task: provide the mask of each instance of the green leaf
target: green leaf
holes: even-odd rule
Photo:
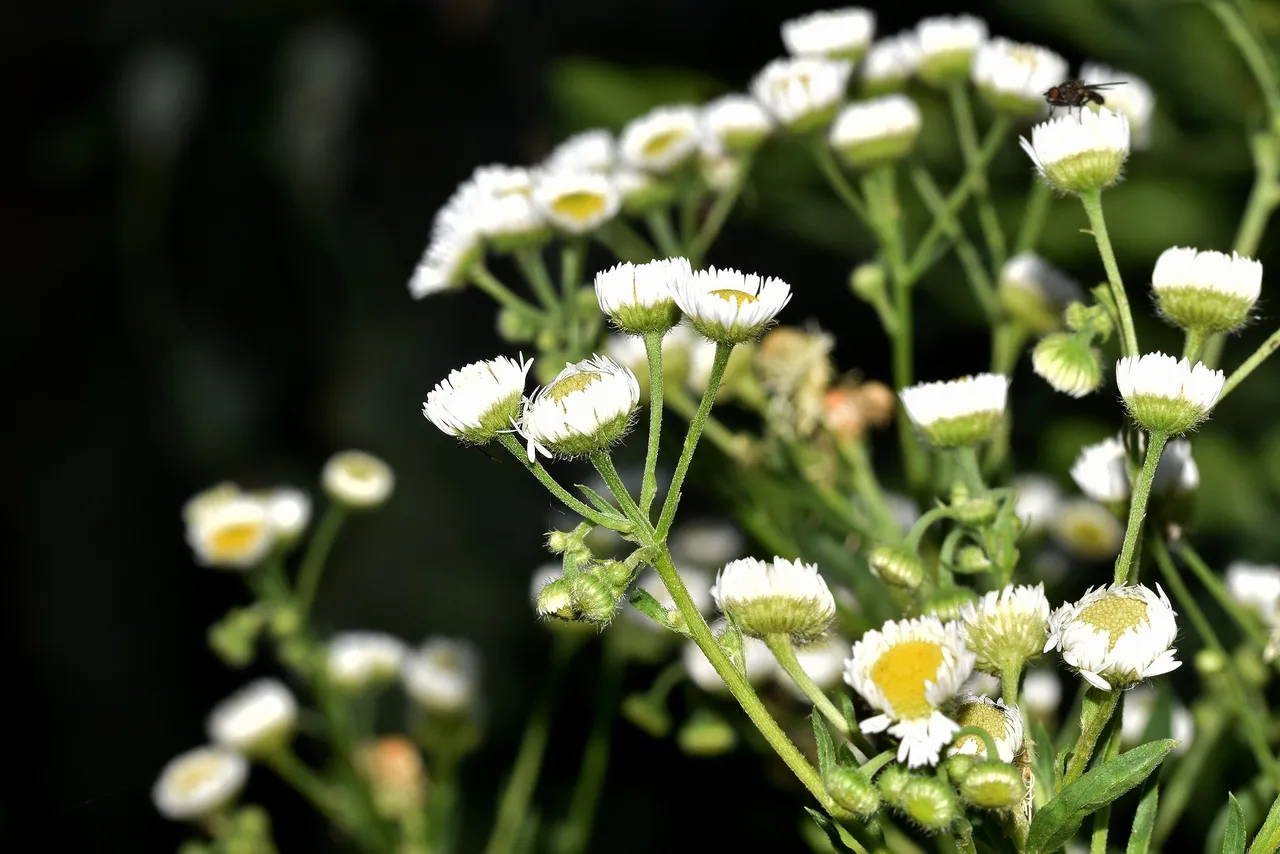
[[[1233,794],[1229,792],[1228,815],[1222,849],[1223,854],[1244,854],[1246,842],[1245,816],[1243,810]]]
[[[1249,849],[1248,854],[1273,854],[1280,846],[1280,797],[1276,798],[1270,809],[1262,826]]]
[[[851,699],[848,694],[841,692],[840,697],[842,712],[848,727],[849,733],[856,733],[860,732],[855,710]]]
[[[619,519],[625,519],[616,508],[605,499],[588,486],[581,484],[575,484],[576,488],[582,492],[587,499],[595,508],[605,515]]]
[[[667,609],[651,594],[638,586],[633,588],[629,596],[630,604],[643,614],[665,628],[671,628]]]
[[[591,57],[568,57],[553,63],[548,76],[548,91],[557,111],[568,128],[577,130],[600,126],[618,130],[630,120],[659,105],[671,103],[700,103],[726,90],[725,86],[699,71],[684,68],[648,69],[630,67]]]
[[[1034,769],[1037,779],[1037,785],[1041,787],[1051,796],[1057,785],[1058,771],[1055,765],[1055,757],[1052,738],[1041,720],[1036,720],[1031,730],[1036,743],[1035,752],[1035,765]]]
[[[846,828],[813,808],[805,807],[806,812],[811,816],[816,824],[826,833],[828,838],[837,849],[853,851],[859,854],[868,854],[867,850],[858,842]]]
[[[837,764],[836,751],[831,735],[819,710],[815,707],[810,715],[816,743],[819,771],[824,776]]]
[[[1126,848],[1126,854],[1147,854],[1153,832],[1158,806],[1159,785],[1154,777],[1149,777],[1134,817],[1133,826]]]
[[[1127,792],[1144,781],[1178,742],[1172,740],[1163,740],[1142,745],[1094,768],[1066,787],[1037,813],[1029,830],[1026,848],[1028,852],[1047,852],[1057,850],[1075,835],[1085,817],[1112,803]]]

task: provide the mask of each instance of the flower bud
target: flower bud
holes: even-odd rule
[[[966,587],[956,587],[948,589],[937,591],[925,601],[922,607],[922,613],[935,615],[941,620],[945,622],[959,619],[963,607],[977,600],[977,593]]]
[[[879,809],[881,799],[873,783],[857,769],[849,766],[835,766],[823,775],[823,783],[833,800],[840,806],[861,817],[869,817]]]
[[[952,783],[958,786],[968,775],[980,761],[974,755],[957,753],[947,757],[942,764]]]
[[[323,485],[330,497],[350,508],[359,509],[373,508],[385,502],[391,494],[395,483],[394,473],[388,464],[369,453],[351,450],[335,454],[327,462],[322,473]]]
[[[1195,655],[1194,664],[1197,671],[1202,677],[1214,677],[1224,673],[1226,665],[1226,659],[1223,654],[1215,650],[1206,649],[1200,651]]]
[[[621,712],[625,718],[652,737],[659,739],[664,738],[670,731],[672,722],[669,714],[662,705],[644,694],[631,694],[622,701]]]
[[[536,603],[536,612],[539,617],[548,616],[568,621],[573,621],[577,619],[577,612],[574,606],[573,591],[569,581],[561,576],[544,585],[538,593]]]
[[[1080,398],[1096,390],[1101,383],[1103,374],[1099,351],[1091,345],[1090,335],[1083,333],[1053,333],[1042,338],[1033,349],[1032,363],[1035,373],[1044,379],[1055,390],[1075,398]]]
[[[736,744],[737,736],[730,724],[718,715],[708,710],[702,709],[695,712],[681,728],[676,738],[680,749],[689,755],[707,757],[721,755],[733,749]]]
[[[607,581],[589,574],[583,573],[574,576],[570,582],[570,592],[572,603],[585,621],[601,624],[606,624],[612,620],[617,610],[619,599],[612,586]]]
[[[1024,799],[1026,790],[1021,771],[1013,765],[998,761],[984,761],[976,765],[962,780],[959,787],[960,795],[969,803],[982,808],[995,810],[1012,808]]]
[[[540,329],[536,322],[525,314],[510,307],[503,307],[498,313],[496,326],[498,334],[502,339],[511,343],[525,343],[533,340],[537,335]]]
[[[951,503],[951,509],[957,521],[969,526],[981,526],[990,523],[995,517],[997,509],[995,502],[988,498],[968,498],[962,501]]]
[[[992,563],[980,547],[973,545],[968,545],[960,549],[953,570],[962,574],[975,574],[991,571]]]
[[[403,818],[422,808],[427,783],[421,755],[412,742],[403,735],[382,736],[361,746],[356,755],[356,767],[368,780],[375,807],[380,815],[389,819]]]
[[[885,767],[876,778],[876,784],[880,794],[884,801],[894,807],[902,807],[905,789],[915,776],[909,773],[905,767],[896,764],[892,764]]]
[[[237,669],[247,666],[255,658],[257,641],[265,621],[264,613],[259,608],[237,608],[231,610],[219,621],[211,626],[208,632],[208,642],[210,647],[221,660],[229,666]]]
[[[881,265],[873,263],[858,265],[850,275],[850,288],[855,296],[872,305],[882,302],[886,297],[887,273]]]
[[[1080,302],[1072,302],[1063,314],[1067,328],[1074,332],[1091,331],[1100,341],[1107,341],[1114,330],[1114,324],[1106,309],[1102,305],[1096,304],[1087,306]]]
[[[888,583],[908,589],[913,589],[919,586],[923,579],[924,569],[922,561],[915,553],[905,549],[886,546],[881,546],[873,550],[869,557],[870,567],[877,575]]]
[[[938,832],[950,827],[960,813],[959,805],[952,790],[938,778],[919,775],[911,779],[904,788],[902,794],[902,810],[927,832]]]

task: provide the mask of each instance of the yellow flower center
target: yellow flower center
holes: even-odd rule
[[[177,772],[172,780],[173,787],[178,791],[184,794],[188,794],[200,788],[212,779],[217,777],[222,760],[216,757],[210,757],[206,756],[195,759],[184,764]]]
[[[1086,606],[1080,613],[1079,618],[1096,629],[1108,633],[1109,649],[1113,649],[1124,632],[1147,621],[1148,605],[1144,600],[1125,596],[1112,595]]]
[[[644,155],[650,157],[656,157],[661,155],[686,136],[684,129],[672,129],[657,134],[646,141],[642,147]]]
[[[725,300],[736,302],[740,307],[746,304],[758,302],[758,298],[754,295],[737,289],[718,289],[710,291],[710,294]]]
[[[554,401],[561,402],[571,393],[585,389],[593,383],[602,379],[602,374],[595,372],[583,372],[568,376],[549,387],[547,391],[547,396]]]
[[[564,194],[556,198],[551,204],[551,208],[558,213],[578,221],[586,221],[603,213],[606,207],[606,199],[600,194],[588,191],[577,191]]]
[[[237,557],[251,550],[260,539],[264,531],[264,523],[257,521],[224,525],[213,532],[209,538],[208,545],[211,552],[218,557],[232,558]]]
[[[343,464],[343,468],[347,476],[357,481],[365,481],[377,479],[381,473],[381,468],[378,463],[363,457],[348,457]]]
[[[993,738],[999,739],[1007,737],[1007,722],[1003,713],[994,706],[983,703],[970,703],[962,706],[953,718],[961,727],[976,726],[991,734]],[[954,742],[956,747],[962,747],[971,741],[977,745],[979,755],[985,755],[985,746],[980,738],[970,735],[966,735]]]
[[[943,650],[938,643],[931,641],[910,641],[896,644],[880,656],[871,669],[871,679],[884,693],[894,714],[901,719],[925,718],[933,711],[933,707],[926,697],[926,682],[934,681],[943,659]]]

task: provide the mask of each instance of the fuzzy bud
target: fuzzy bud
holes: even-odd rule
[[[952,783],[958,785],[963,782],[979,761],[974,755],[957,753],[947,757],[942,763]]]
[[[730,724],[718,715],[705,709],[696,711],[682,727],[677,735],[677,741],[681,750],[690,755],[706,757],[721,755],[732,750],[736,744],[737,736]]]
[[[960,813],[959,805],[952,790],[937,777],[915,776],[904,788],[902,794],[902,810],[927,832],[938,832],[950,827]]]
[[[923,579],[924,569],[922,561],[915,553],[905,549],[881,546],[872,551],[869,557],[870,567],[877,575],[888,583],[908,589],[913,589],[919,586]]]
[[[923,614],[931,614],[946,622],[958,619],[964,606],[974,602],[977,598],[977,594],[965,587],[957,587],[937,592],[926,600],[921,609]]]
[[[569,581],[562,576],[549,582],[541,588],[537,596],[536,609],[537,616],[548,616],[568,621],[574,621],[578,617],[574,605],[573,591]]]
[[[991,561],[980,547],[973,545],[968,545],[960,549],[954,567],[955,571],[962,574],[976,574],[990,571],[992,567]]]
[[[571,597],[573,605],[585,621],[600,624],[607,624],[613,619],[618,607],[619,598],[614,592],[612,585],[603,579],[585,573],[574,576],[570,582]]]
[[[881,798],[872,782],[856,768],[845,766],[835,766],[822,776],[824,785],[834,801],[840,806],[861,817],[869,817],[879,809]]]
[[[900,807],[904,804],[903,800],[906,788],[915,775],[910,774],[904,766],[892,764],[885,767],[876,778],[876,784],[880,794],[884,801],[894,807]]]
[[[497,318],[497,332],[502,339],[511,343],[526,343],[533,340],[538,334],[539,328],[535,321],[523,313],[517,311],[510,307],[504,307],[499,312]]]
[[[1078,399],[1095,391],[1102,382],[1103,373],[1100,352],[1091,345],[1090,336],[1086,333],[1054,333],[1046,336],[1039,341],[1032,352],[1032,362],[1035,373],[1044,379],[1055,390]]]
[[[1021,771],[1013,765],[998,761],[985,761],[976,764],[960,783],[959,790],[962,797],[969,803],[982,808],[995,810],[1012,808],[1024,799],[1026,790]]]
[[[997,510],[995,502],[987,498],[967,498],[961,501],[952,503],[950,508],[956,520],[965,525],[977,527],[990,523],[995,517]]]

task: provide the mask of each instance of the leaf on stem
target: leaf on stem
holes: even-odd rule
[[[581,484],[576,484],[575,487],[580,490],[590,503],[598,510],[607,515],[625,521],[625,519],[613,505],[588,486]]]
[[[1246,842],[1245,816],[1242,808],[1233,793],[1229,793],[1228,814],[1222,849],[1223,854],[1244,854]]]
[[[631,592],[629,599],[631,605],[643,614],[665,628],[675,630],[671,624],[667,609],[653,596],[645,590],[636,586]]]
[[[1148,778],[1147,784],[1135,813],[1132,830],[1126,848],[1125,854],[1147,854],[1153,832],[1158,806],[1159,785],[1154,778]]]
[[[1280,848],[1280,796],[1273,803],[1262,826],[1249,849],[1248,854],[1271,854]]]
[[[826,833],[828,838],[838,850],[847,850],[867,854],[867,850],[855,839],[849,831],[837,822],[829,818],[811,807],[805,807],[806,811],[820,828]]]
[[[812,712],[811,719],[817,750],[817,755],[820,774],[825,776],[837,763],[835,747],[829,731],[819,710],[815,707]]]

